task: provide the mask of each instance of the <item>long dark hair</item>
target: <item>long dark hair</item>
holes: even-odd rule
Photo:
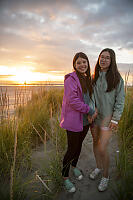
[[[90,98],[92,95],[92,83],[91,79],[90,66],[89,61],[87,55],[82,52],[78,52],[78,54],[77,52],[73,59],[73,66],[74,70],[75,70],[80,82],[82,89],[83,93],[87,93],[87,89],[89,92]],[[83,76],[80,72],[79,73],[75,67],[76,61],[79,57],[87,60],[88,66],[88,68],[86,72],[85,71],[86,76]]]
[[[106,73],[107,88],[106,92],[109,92],[115,89],[117,86],[119,84],[121,75],[120,74],[117,67],[116,60],[115,52],[111,49],[110,48],[107,48],[103,49],[99,55],[95,68],[95,70],[93,80],[93,84],[95,85],[99,76],[99,73],[101,70],[99,63],[100,55],[103,54],[101,53],[106,51],[109,52],[111,60],[110,66],[109,67]]]

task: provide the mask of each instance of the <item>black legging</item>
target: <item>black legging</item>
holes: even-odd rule
[[[68,177],[69,175],[70,164],[74,167],[76,167],[79,157],[81,151],[82,143],[89,129],[89,125],[83,127],[83,131],[79,132],[75,132],[69,131],[67,129],[67,136],[68,146],[67,151],[64,157],[63,161],[63,165],[62,176],[64,177]]]

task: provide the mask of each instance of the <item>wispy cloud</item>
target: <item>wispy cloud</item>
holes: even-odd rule
[[[72,61],[74,54],[78,51],[84,51],[88,56],[93,69],[101,49],[107,47],[113,48],[116,52],[117,60],[119,63],[123,63],[119,69],[124,72],[129,69],[127,63],[130,64],[130,70],[133,71],[133,39],[132,35],[133,31],[133,1],[131,0],[88,0],[71,0],[66,1],[58,0],[23,0],[25,1],[17,0],[0,0],[0,7],[0,65],[6,65],[10,67],[16,66],[21,67],[25,64],[29,67],[34,67],[34,71],[37,72],[47,73],[49,71],[64,71],[64,74],[72,70]],[[125,68],[122,67],[124,64]]]

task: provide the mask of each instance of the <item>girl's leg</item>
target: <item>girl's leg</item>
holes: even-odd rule
[[[74,132],[68,131],[67,132],[67,138],[68,146],[67,151],[65,155],[63,160],[63,164],[62,175],[64,179],[64,185],[67,191],[71,193],[75,192],[76,190],[75,186],[74,185],[70,180],[69,178],[69,174],[70,164],[72,160],[75,153],[76,146],[75,148],[74,143],[74,141],[78,140],[78,137],[75,136],[77,136]]]
[[[100,128],[97,126],[93,126],[95,127],[91,128],[91,132],[93,139],[93,152],[95,157],[96,163],[96,165],[98,169],[102,169],[102,165],[101,158],[99,151],[99,144],[100,140],[99,142]]]
[[[67,131],[67,140],[68,144],[67,151],[64,157],[63,161],[63,165],[62,176],[67,179],[69,177],[69,173],[70,165],[74,161],[75,157],[77,154],[78,148],[79,150],[80,137],[81,133],[79,132],[77,132]]]
[[[108,146],[110,138],[112,134],[112,132],[109,128],[103,127],[105,128],[101,128],[100,133],[100,142],[98,146],[99,146],[99,151],[102,162],[103,170],[103,176],[106,178],[108,178],[109,160],[108,147]]]
[[[108,151],[107,147],[108,149],[109,140],[111,136],[112,132],[108,127],[101,127],[100,134],[99,152],[100,152],[102,162],[103,166],[103,176],[101,180],[99,185],[98,186],[98,190],[101,191],[105,191],[107,189],[109,180],[108,169],[109,171],[109,158]]]
[[[79,157],[79,156],[81,152],[82,144],[86,136],[89,129],[89,125],[83,127],[83,131],[79,133],[78,147],[76,152],[75,153],[74,160],[73,158],[72,165],[74,167],[76,167]]]

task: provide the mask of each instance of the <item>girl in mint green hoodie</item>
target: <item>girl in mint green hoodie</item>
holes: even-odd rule
[[[93,149],[96,161],[97,166],[95,170],[90,174],[90,179],[95,179],[99,174],[101,171],[102,168],[103,170],[103,176],[99,185],[98,188],[99,191],[103,191],[107,189],[109,180],[108,170],[109,168],[109,156],[107,151],[108,143],[109,145],[109,140],[112,134],[112,130],[117,129],[119,121],[123,111],[124,105],[125,94],[124,93],[124,82],[117,68],[115,53],[112,49],[107,48],[103,50],[102,50],[98,58],[97,64],[96,64],[95,68],[95,72],[93,81],[94,85],[94,93],[95,101],[98,112],[97,118],[95,119],[93,128],[91,131],[93,138]]]

